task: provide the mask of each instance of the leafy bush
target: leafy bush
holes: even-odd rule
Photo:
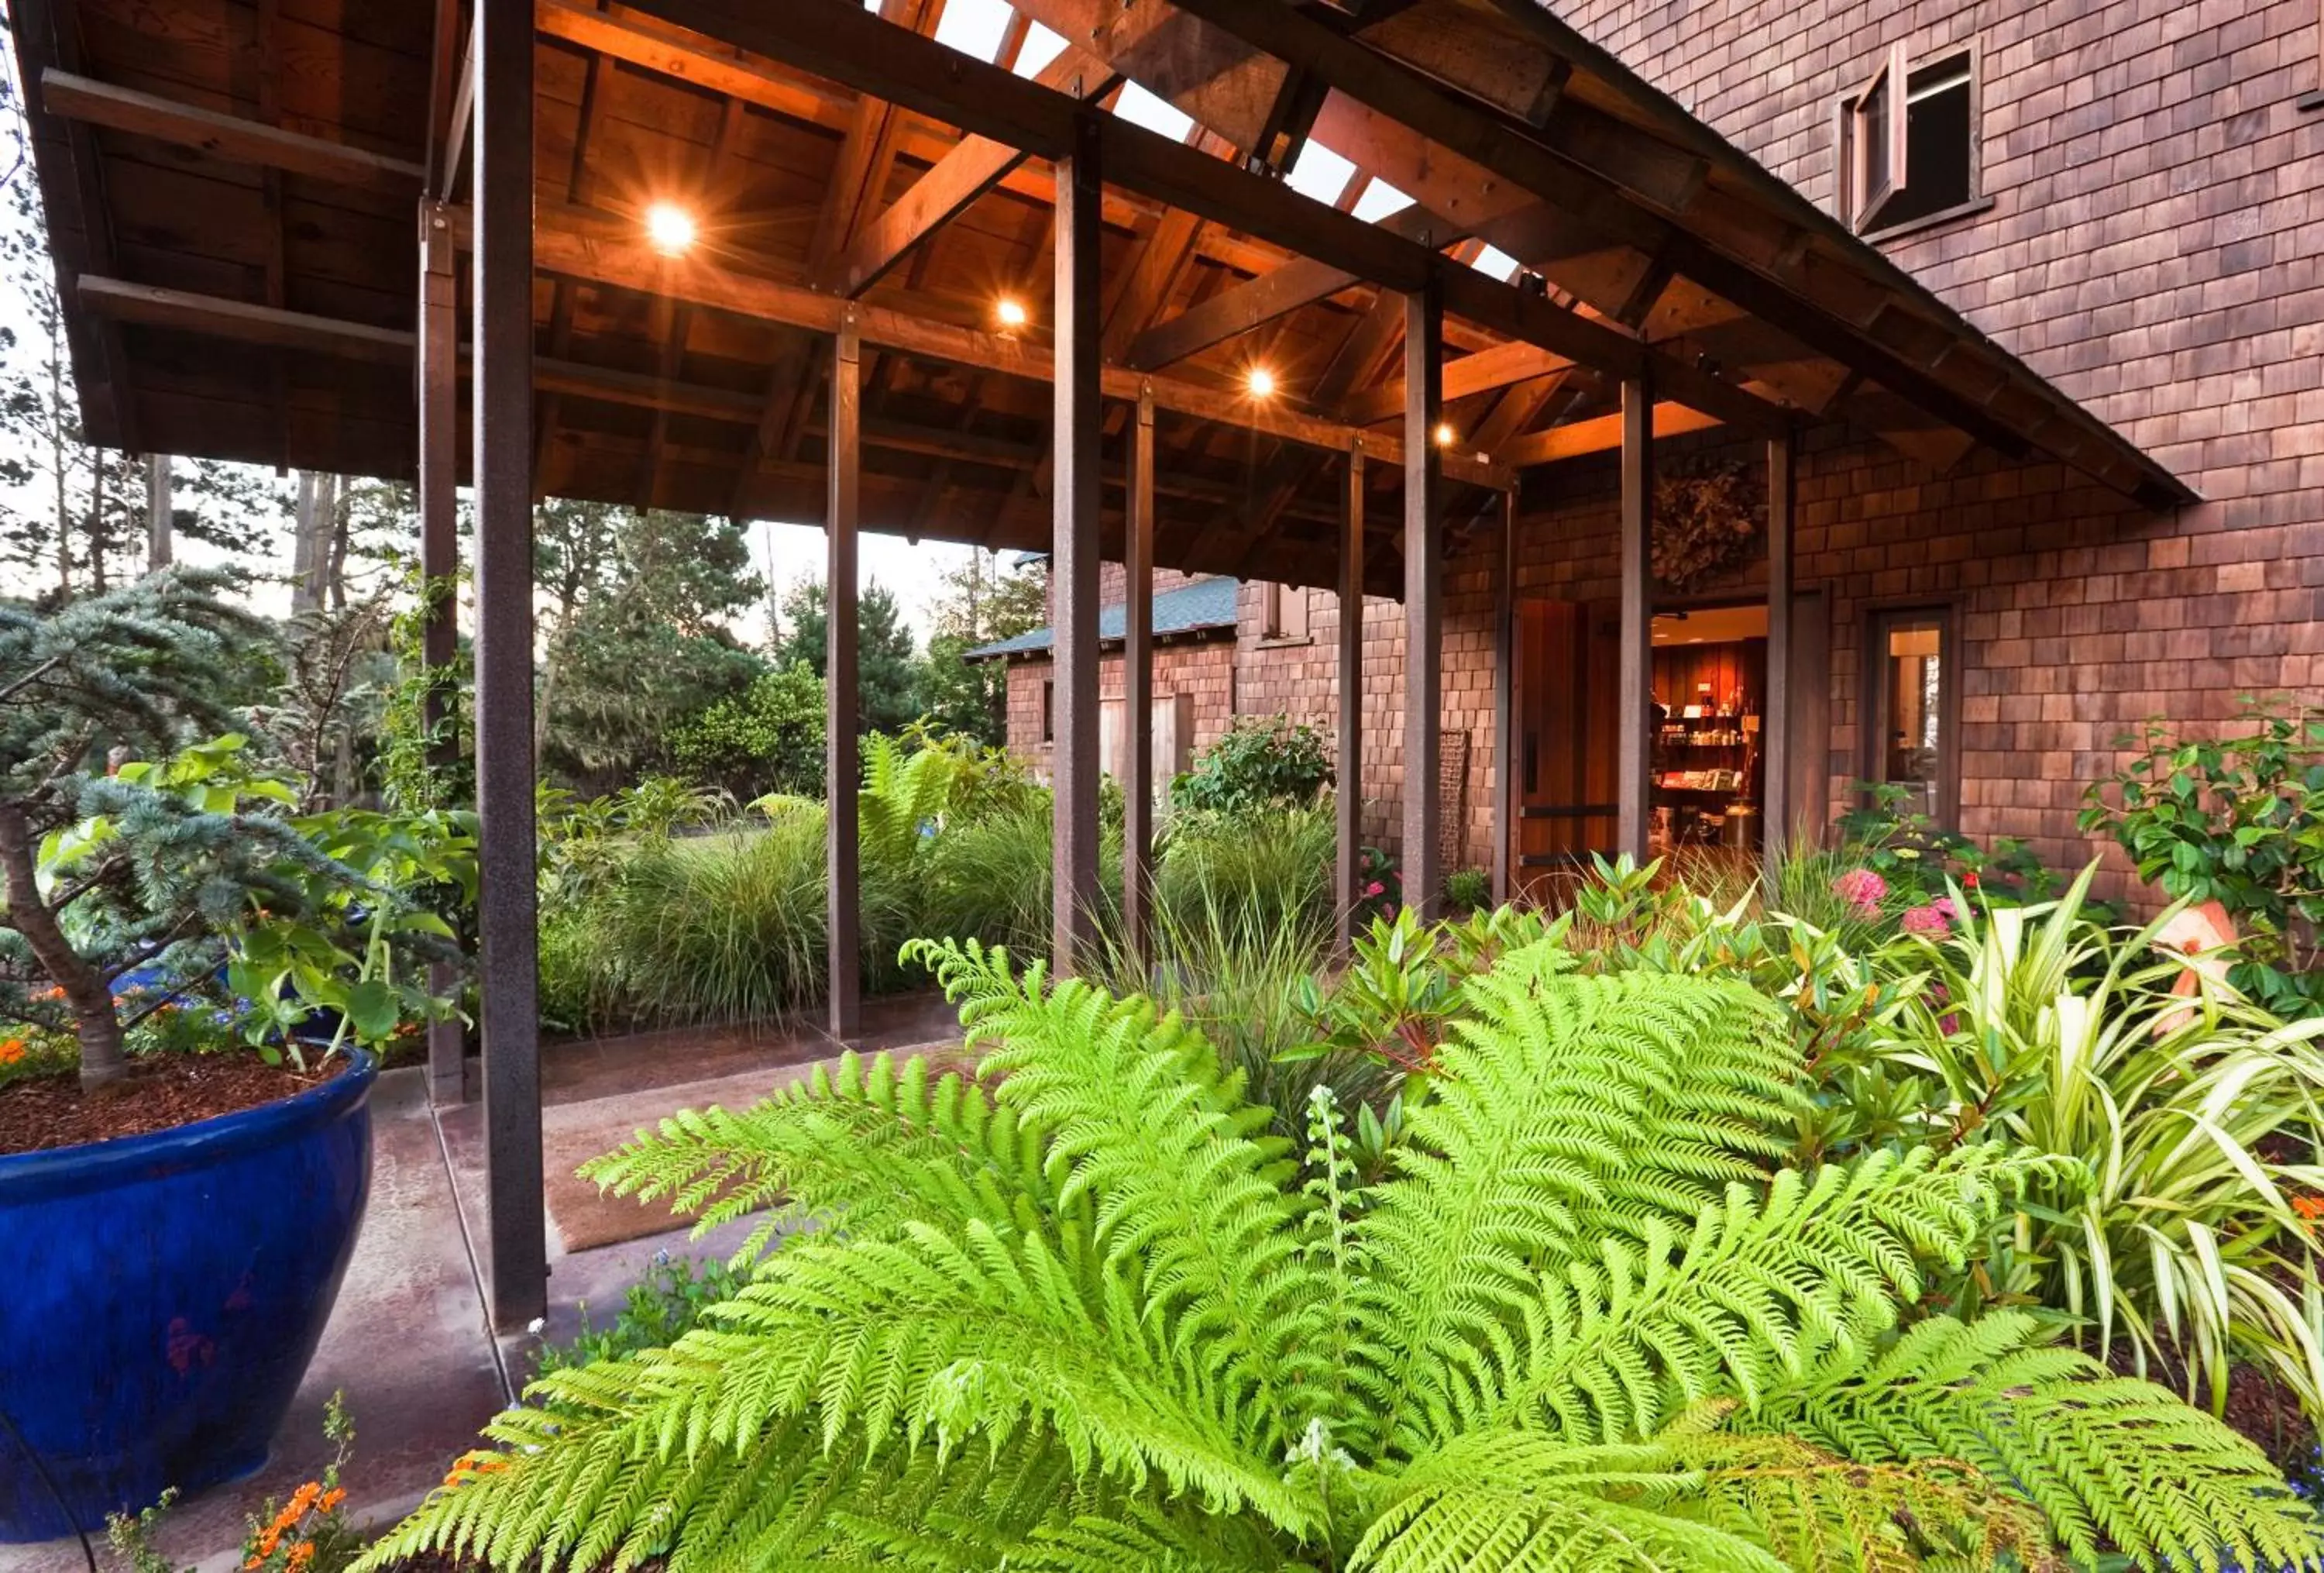
[[[825,689],[822,679],[807,663],[795,662],[758,676],[742,695],[720,700],[669,733],[664,748],[673,766],[684,775],[715,785],[742,801],[773,791],[820,796],[825,787]]]
[[[1171,796],[1175,806],[1197,811],[1233,814],[1272,807],[1304,807],[1313,803],[1333,782],[1333,771],[1322,736],[1312,727],[1280,715],[1263,718],[1240,718],[1197,757],[1191,771],[1173,782]]]
[[[1992,1139],[2075,1161],[2096,1183],[2024,1208],[2011,1238],[1997,1243],[1983,1282],[1956,1290],[1966,1300],[2032,1299],[2087,1321],[2089,1343],[2102,1356],[2123,1348],[2142,1374],[2153,1364],[2184,1368],[2190,1398],[2206,1393],[2224,1411],[2230,1364],[2255,1364],[2296,1394],[2310,1417],[2324,1417],[2324,1330],[2315,1301],[2309,1240],[2291,1198],[2314,1180],[2324,1059],[2324,1017],[2287,1024],[2208,982],[2187,960],[2155,943],[2165,920],[2115,934],[2088,919],[2081,903],[2095,865],[2057,902],[1982,911],[1966,902],[1953,934],[1904,942],[1897,963],[1925,968],[1929,979],[1897,1021],[1889,1059],[1917,1078],[1912,1095],[1926,1122],[1917,1139],[1939,1148]]]
[[[1477,869],[1458,869],[1447,874],[1444,880],[1444,899],[1449,909],[1462,913],[1484,909],[1490,901],[1490,878],[1485,871]]]
[[[2063,884],[2020,839],[2000,837],[1987,849],[1959,831],[1940,828],[1928,816],[1906,809],[1912,790],[1894,783],[1857,782],[1852,789],[1862,797],[1839,821],[1844,855],[1852,865],[1879,875],[1889,914],[1946,896],[1950,886],[1978,890],[1987,902],[2043,901],[2056,895]]]
[[[727,1264],[717,1261],[701,1262],[659,1251],[644,1276],[630,1286],[613,1319],[602,1328],[590,1325],[586,1305],[581,1307],[582,1330],[569,1345],[543,1344],[536,1362],[536,1375],[582,1368],[603,1361],[632,1357],[648,1349],[668,1348],[703,1320],[706,1310],[737,1293],[746,1280]]]
[[[376,1545],[367,1567],[439,1549],[504,1568],[584,1568],[667,1556],[672,1565],[1241,1568],[1743,1570],[2050,1563],[2052,1540],[2086,1564],[2101,1550],[2196,1568],[2317,1559],[2324,1540],[2252,1447],[2163,1391],[2050,1344],[2025,1313],[1906,1320],[1933,1272],[1960,1272],[2024,1192],[2061,1167],[1989,1142],[1869,1156],[1803,1173],[1775,1167],[1805,1098],[1801,1064],[1760,999],[1737,982],[1644,975],[1576,976],[1562,949],[1531,945],[1466,985],[1470,1012],[1386,1181],[1361,1185],[1333,1099],[1314,1098],[1305,1163],[1293,1161],[1211,1044],[1180,1020],[970,950],[934,952],[984,1064],[976,1082],[855,1058],[746,1113],[690,1115],[589,1167],[616,1191],[710,1205],[712,1219],[782,1204],[829,1224],[784,1239],[740,1292],[674,1347],[547,1376],[488,1430],[498,1448]]]
[[[2233,976],[2238,987],[2284,1013],[2324,1009],[2324,951],[2319,951],[2319,930],[2324,923],[2324,708],[2287,709],[2246,702],[2249,734],[2216,740],[2181,739],[2162,719],[2149,721],[2142,736],[2118,740],[2142,753],[2114,776],[2089,786],[2080,826],[2112,835],[2133,858],[2141,879],[2155,881],[2175,900],[2220,902],[2244,932],[2244,954]]]

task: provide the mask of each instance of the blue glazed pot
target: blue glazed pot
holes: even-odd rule
[[[370,1190],[372,1057],[358,1051],[345,1072],[290,1099],[154,1133],[0,1159],[0,1544],[101,1531],[106,1513],[143,1507],[172,1485],[188,1494],[256,1471],[291,1402],[339,1289]],[[69,1518],[21,1449],[28,1445],[69,1510]]]

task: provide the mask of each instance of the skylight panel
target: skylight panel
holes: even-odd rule
[[[1124,86],[1113,106],[1113,114],[1176,141],[1184,141],[1194,125],[1191,117],[1135,82]]]
[[[1374,178],[1352,209],[1354,216],[1368,222],[1375,222],[1393,215],[1412,204],[1412,199],[1383,180]]]
[[[1471,264],[1479,271],[1502,282],[1508,282],[1519,267],[1518,260],[1496,247],[1488,244]]]
[[[1335,203],[1357,171],[1351,162],[1311,139],[1304,144],[1295,163],[1285,178],[1285,183],[1302,194],[1325,203]]]
[[[934,35],[936,42],[989,62],[994,59],[1013,14],[1008,0],[949,0]]]
[[[1029,78],[1037,75],[1063,51],[1066,43],[1062,37],[1037,22],[1031,24],[1014,69],[1018,76]]]

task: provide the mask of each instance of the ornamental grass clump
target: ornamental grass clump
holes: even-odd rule
[[[2055,1344],[2021,1310],[1964,1322],[1914,1312],[1934,1275],[1963,1271],[1997,1223],[2067,1165],[1994,1142],[1883,1152],[1800,1171],[1781,1166],[1807,1093],[1799,1056],[1766,1001],[1737,982],[1646,973],[1581,976],[1558,944],[1523,945],[1462,985],[1465,1004],[1384,1181],[1362,1183],[1335,1096],[1312,1093],[1296,1147],[1185,1021],[973,948],[927,947],[984,1059],[974,1080],[853,1057],[748,1112],[686,1114],[589,1169],[604,1185],[728,1218],[779,1205],[821,1226],[776,1239],[779,1218],[756,1233],[750,1283],[673,1346],[548,1376],[489,1429],[493,1451],[373,1548],[370,1568],[440,1549],[503,1568],[862,1567],[1060,1569],[1681,1570],[1722,1573],[2095,1563],[2104,1544],[2148,1567],[2319,1566],[2324,1537],[2251,1446],[2168,1393]]]

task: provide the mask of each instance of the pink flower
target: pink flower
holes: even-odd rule
[[[1952,921],[1955,915],[1949,901],[1941,900],[1909,910],[1902,915],[1901,927],[1905,933],[1938,939],[1945,938],[1950,932]]]
[[[1377,898],[1385,893],[1385,885],[1380,882],[1375,881],[1369,885],[1364,893],[1367,898]]]
[[[1832,882],[1831,890],[1854,908],[1858,915],[1868,917],[1877,914],[1880,902],[1887,893],[1887,885],[1881,876],[1868,869],[1855,869],[1843,874]]]

